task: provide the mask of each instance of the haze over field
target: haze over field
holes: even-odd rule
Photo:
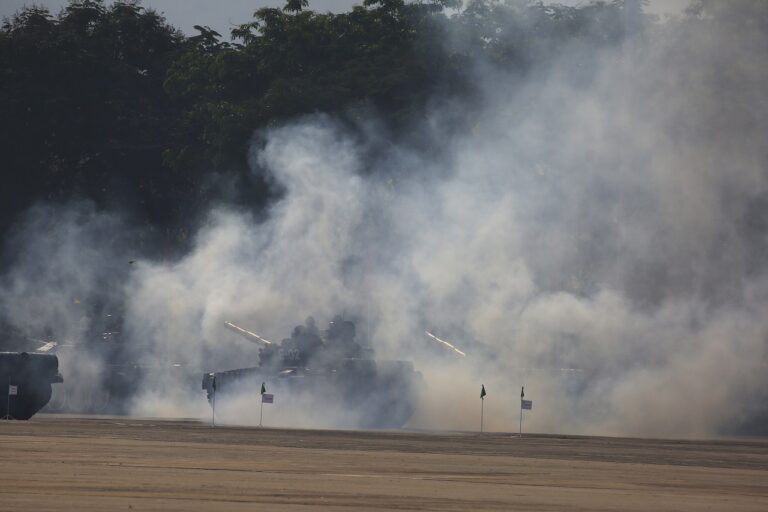
[[[249,151],[250,170],[282,193],[258,216],[227,204],[212,209],[194,234],[190,252],[176,259],[147,259],[130,243],[137,226],[119,212],[104,212],[82,202],[37,205],[25,214],[10,243],[18,255],[2,281],[0,303],[8,321],[24,331],[44,325],[59,338],[77,338],[88,327],[69,310],[73,297],[124,304],[128,349],[147,365],[176,360],[198,370],[219,370],[256,364],[256,349],[222,330],[223,320],[233,321],[277,341],[310,314],[323,324],[339,313],[362,320],[357,330],[381,358],[412,360],[425,379],[420,406],[411,427],[475,430],[478,424],[480,383],[487,387],[485,426],[492,430],[514,430],[520,385],[535,402],[525,427],[540,432],[669,436],[704,436],[765,430],[768,360],[768,210],[766,60],[768,7],[758,1],[701,2],[707,9],[696,19],[650,23],[629,5],[623,10],[627,37],[615,45],[597,44],[585,36],[554,51],[533,47],[544,56],[523,74],[496,66],[486,54],[474,54],[460,23],[449,26],[441,45],[466,57],[476,95],[470,99],[433,95],[423,116],[393,135],[374,108],[359,110],[353,122],[320,111],[255,131]],[[132,404],[135,414],[206,416],[204,395],[166,381],[145,385]],[[537,20],[520,8],[494,20],[491,34],[534,33]],[[468,353],[465,359],[438,348],[422,333],[430,329]],[[68,380],[100,361],[63,362]],[[294,424],[311,425],[326,419],[291,417]],[[257,421],[252,413],[237,421]]]

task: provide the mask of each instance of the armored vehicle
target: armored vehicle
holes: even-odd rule
[[[0,416],[7,419],[28,420],[37,412],[49,402],[52,394],[52,384],[64,382],[58,370],[58,359],[55,355],[20,352],[0,352],[0,388],[6,392],[0,394]]]
[[[307,415],[333,415],[335,426],[366,428],[398,428],[405,425],[415,410],[419,385],[423,379],[410,362],[374,359],[372,350],[357,343],[354,323],[337,316],[331,321],[327,330],[320,333],[311,317],[278,345],[230,322],[224,323],[228,328],[261,346],[259,353],[259,366],[207,373],[203,376],[202,387],[207,393],[209,402],[259,393],[262,383],[284,404],[301,408]]]

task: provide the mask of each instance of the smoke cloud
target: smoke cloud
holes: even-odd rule
[[[178,261],[125,263],[125,241],[104,234],[127,229],[115,218],[73,208],[57,208],[55,227],[40,220],[54,216],[50,207],[31,211],[18,235],[23,256],[3,281],[1,300],[6,316],[18,327],[50,326],[61,337],[85,332],[61,309],[65,297],[103,294],[104,275],[121,277],[109,294],[125,299],[126,336],[141,365],[159,369],[133,398],[134,414],[205,416],[208,410],[199,382],[203,372],[258,365],[257,348],[221,328],[227,319],[278,342],[309,314],[323,324],[339,313],[359,319],[358,337],[371,344],[379,358],[410,360],[425,378],[411,428],[478,429],[480,383],[486,385],[485,426],[493,430],[515,430],[521,385],[535,406],[526,416],[526,429],[542,432],[671,436],[704,436],[755,432],[766,415],[768,275],[768,126],[766,26],[738,13],[747,3],[733,3],[730,21],[673,21],[651,26],[611,49],[574,45],[541,62],[524,79],[478,61],[474,78],[483,98],[480,107],[436,103],[424,123],[413,130],[431,149],[401,143],[387,148],[375,121],[353,128],[324,114],[311,116],[255,134],[250,156],[254,172],[267,174],[284,193],[263,220],[226,208],[214,210],[196,235],[193,251]],[[343,410],[301,415],[304,406],[283,407],[277,395],[273,420],[284,425],[329,425]],[[256,405],[246,396],[226,414],[233,422],[256,423]],[[461,359],[423,335],[431,329],[469,354]],[[196,370],[192,378],[164,370],[170,363]],[[467,130],[444,130],[458,116]]]

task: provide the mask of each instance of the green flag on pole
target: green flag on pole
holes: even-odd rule
[[[262,395],[266,393],[265,383],[263,381],[261,388],[261,393]]]
[[[487,394],[485,390],[484,385],[481,385],[481,387],[480,398],[483,399],[486,395]]]

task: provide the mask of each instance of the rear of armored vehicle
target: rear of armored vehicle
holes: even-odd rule
[[[0,416],[9,419],[27,420],[48,403],[52,394],[52,384],[64,382],[58,370],[59,361],[55,355],[20,352],[1,352],[0,357],[0,390],[6,391],[0,394]]]

